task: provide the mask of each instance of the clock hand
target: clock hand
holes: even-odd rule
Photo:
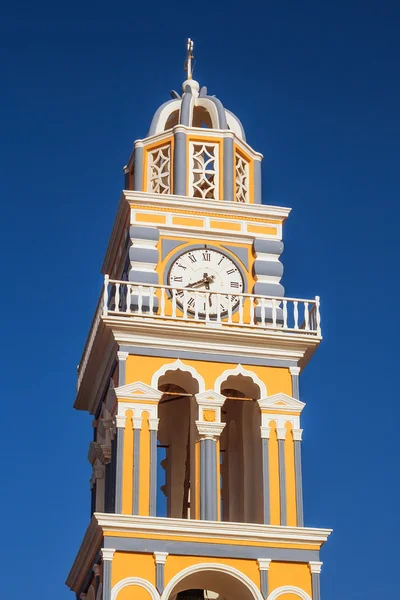
[[[197,281],[190,284],[185,287],[187,288],[193,288],[204,284],[209,285],[210,282],[214,280],[214,276],[213,275],[211,276],[206,276],[200,280]]]

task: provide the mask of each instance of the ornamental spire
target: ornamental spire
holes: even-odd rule
[[[185,62],[184,69],[187,73],[187,79],[191,81],[194,68],[194,62],[192,66],[192,61],[194,58],[193,52],[194,46],[194,42],[189,38],[188,37],[187,43],[187,47],[186,58]]]

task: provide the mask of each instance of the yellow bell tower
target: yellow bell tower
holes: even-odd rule
[[[92,413],[94,434],[87,454],[93,469],[91,479],[92,517],[66,583],[79,600],[300,600],[320,600],[320,549],[331,531],[304,527],[301,463],[301,414],[305,405],[299,398],[299,375],[321,340],[319,299],[306,300],[285,297],[281,281],[282,228],[291,209],[261,204],[261,155],[248,146],[241,121],[192,78],[193,43],[188,40],[187,77],[180,94],[171,91],[172,98],[156,111],[146,138],[136,141],[125,171],[125,184],[103,266],[104,284],[79,367],[75,408]]]

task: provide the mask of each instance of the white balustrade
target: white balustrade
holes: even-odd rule
[[[156,318],[213,323],[219,326],[246,326],[299,333],[320,336],[321,332],[319,307],[320,303],[319,296],[312,300],[278,297],[271,297],[239,293],[230,294],[220,290],[215,291],[209,290],[205,291],[159,285],[148,285],[132,282],[112,280],[105,276],[102,309],[103,316]]]

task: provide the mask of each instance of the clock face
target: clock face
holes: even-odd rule
[[[182,307],[183,297],[183,287],[186,291],[187,312],[195,313],[195,303],[197,303],[197,313],[203,316],[206,312],[206,303],[208,303],[208,314],[212,316],[227,314],[229,303],[233,311],[239,303],[239,297],[234,294],[244,292],[244,281],[239,269],[233,260],[223,253],[215,250],[205,247],[183,252],[173,263],[168,274],[168,284],[180,289],[177,295],[177,301]],[[213,294],[207,295],[207,292],[218,292],[218,296]]]

